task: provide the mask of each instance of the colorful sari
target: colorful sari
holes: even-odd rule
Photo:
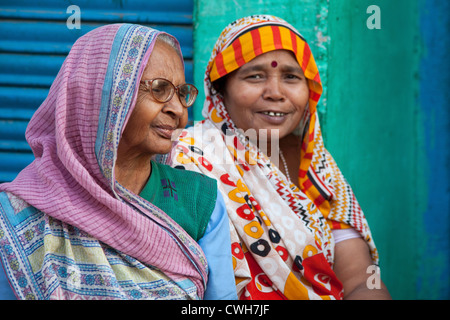
[[[367,241],[374,263],[378,263],[378,256],[367,222],[354,194],[331,156],[324,147],[316,107],[322,92],[322,87],[318,70],[309,46],[301,35],[290,25],[281,19],[271,16],[252,16],[235,21],[225,28],[215,45],[204,77],[206,98],[203,110],[204,120],[183,131],[171,156],[172,166],[198,171],[217,179],[220,191],[225,199],[230,222],[233,260],[237,288],[240,299],[342,299],[343,287],[333,270],[334,246],[333,229],[353,228]],[[309,107],[295,134],[302,136],[301,159],[298,175],[300,188],[290,182],[275,164],[241,131],[236,128],[226,109],[221,94],[215,90],[212,82],[232,72],[258,55],[277,49],[285,49],[293,52],[307,79],[310,91]]]
[[[165,213],[151,203],[125,189],[114,178],[114,168],[119,140],[135,104],[140,79],[160,31],[142,26],[123,24],[116,24],[98,28],[80,38],[73,46],[51,88],[47,98],[33,116],[25,134],[36,159],[19,174],[13,182],[0,185],[0,255],[4,270],[17,297],[21,299],[198,299],[203,297],[207,278],[207,262],[199,245],[176,223]]]

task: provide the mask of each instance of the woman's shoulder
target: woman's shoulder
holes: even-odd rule
[[[34,207],[29,204],[20,197],[15,195],[12,193],[3,190],[0,194],[0,213],[6,218],[14,225],[19,223],[23,220],[27,218],[31,215],[33,215],[39,211]]]
[[[216,180],[205,175],[199,172],[187,170],[183,167],[180,166],[172,167],[168,165],[159,163],[154,163],[162,174],[171,177],[176,181],[178,181],[181,183],[187,183],[192,186],[197,184],[205,186],[217,186]]]
[[[184,169],[185,168],[173,167],[165,164],[157,163],[156,168],[159,172],[159,176],[163,185],[165,185],[171,188],[175,188],[177,193],[185,199],[195,199],[196,206],[204,208],[208,211],[212,210],[217,198],[218,189],[216,180],[201,173]]]
[[[200,173],[178,168],[173,168],[168,165],[157,163],[154,167],[152,164],[152,175],[154,170],[158,170],[158,179],[160,179],[162,196],[156,196],[154,202],[164,210],[176,221],[197,241],[203,236],[209,221],[216,205],[218,194],[217,181]]]

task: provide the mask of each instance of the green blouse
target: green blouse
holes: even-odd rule
[[[152,161],[151,164],[151,174],[149,179],[143,190],[141,191],[140,196],[161,209],[175,221],[196,241],[202,238],[204,234],[212,213],[216,204],[217,194],[217,184],[215,180],[198,173],[180,169],[176,169],[169,166]]]

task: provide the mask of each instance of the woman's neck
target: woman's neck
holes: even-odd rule
[[[142,190],[147,182],[150,176],[151,172],[151,155],[143,155],[132,157],[129,156],[125,158],[118,156],[115,166],[115,177],[118,182],[123,186],[134,193],[139,194]]]
[[[267,140],[267,156],[271,156],[272,151],[277,152],[281,149],[285,151],[286,152],[294,150],[300,150],[301,145],[301,141],[299,137],[293,134],[290,134],[276,141]],[[274,148],[273,150],[271,149]]]
[[[300,164],[301,141],[299,137],[293,134],[289,134],[276,142],[268,142],[267,150],[268,152],[268,156],[271,157],[271,152],[278,152],[274,155],[279,157],[276,159],[272,159],[278,161],[278,168],[289,178],[291,182],[298,186],[298,172]],[[275,150],[271,149],[275,146]],[[284,157],[284,162],[282,157],[282,156]]]

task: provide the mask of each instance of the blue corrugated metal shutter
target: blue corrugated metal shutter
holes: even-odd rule
[[[180,41],[186,64],[186,81],[193,83],[192,64],[193,46],[192,23],[193,0],[92,0],[76,1],[46,0],[20,0],[10,1],[0,0],[0,183],[13,180],[18,173],[34,159],[29,147],[25,140],[25,129],[32,115],[44,100],[53,81],[72,45],[78,37],[101,25],[126,22],[147,25],[174,35]],[[80,29],[68,29],[67,22],[74,12],[66,10],[70,4],[80,8]]]

